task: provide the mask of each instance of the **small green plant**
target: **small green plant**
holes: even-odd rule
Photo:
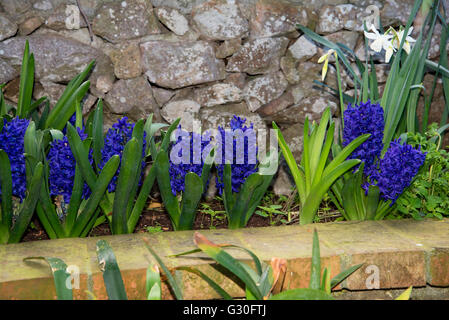
[[[150,226],[146,227],[147,232],[151,234],[155,234],[163,232],[162,227],[158,222],[156,225],[157,226]]]
[[[307,224],[313,222],[321,201],[333,183],[350,169],[360,163],[360,160],[353,159],[347,160],[350,154],[359,146],[369,138],[369,134],[363,135],[355,139],[344,148],[332,161],[328,161],[334,137],[335,124],[331,118],[330,108],[327,108],[323,114],[319,124],[320,125],[312,124],[309,130],[309,122],[307,117],[304,126],[304,143],[301,161],[298,166],[289,147],[285,141],[277,125],[273,121],[273,127],[277,131],[279,143],[283,154],[295,181],[299,195],[302,208],[300,215],[300,224]]]
[[[287,216],[287,213],[284,212],[278,209],[282,209],[283,205],[279,205],[273,204],[274,205],[264,206],[258,206],[259,209],[261,209],[261,210],[257,210],[255,213],[261,216],[267,218],[268,216],[270,223],[270,225],[274,225],[277,222],[273,220],[274,216]],[[289,222],[281,217],[280,221],[285,224]]]
[[[218,211],[213,209],[212,209],[210,205],[206,203],[202,203],[200,212],[206,215],[209,215],[210,217],[210,224],[209,228],[211,229],[215,229],[215,228],[214,224],[215,220],[221,220],[219,221],[226,219],[225,211],[219,210]]]
[[[415,219],[420,220],[424,218],[433,217],[441,219],[449,214],[448,210],[449,206],[449,153],[445,150],[441,148],[442,137],[436,128],[436,124],[433,124],[425,135],[409,133],[407,137],[407,142],[415,147],[420,145],[422,151],[427,153],[425,162],[412,184],[397,200],[397,209],[401,215],[411,216]]]

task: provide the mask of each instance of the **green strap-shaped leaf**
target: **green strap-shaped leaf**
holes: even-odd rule
[[[333,278],[332,277],[331,284],[331,288],[333,288],[335,287],[357,270],[362,266],[363,266],[363,264],[359,264],[354,266],[353,266],[343,271]]]
[[[50,267],[54,280],[55,285],[56,293],[58,300],[73,300],[72,289],[68,287],[69,282],[71,274],[67,272],[67,267],[66,263],[62,260],[58,258],[46,257],[28,257],[23,259],[24,262],[34,260],[43,260],[47,262]]]
[[[99,99],[94,114],[92,129],[93,146],[92,147],[93,153],[93,157],[97,170],[98,170],[102,160],[102,150],[104,146],[103,127],[103,106],[102,99]]]
[[[45,123],[45,128],[56,128],[62,130],[62,129],[75,111],[75,107],[74,103],[75,99],[81,100],[87,91],[90,85],[89,81],[85,82],[81,85],[84,80],[93,68],[95,61],[91,61],[86,67],[83,71],[70,81],[60,98],[49,114]]]
[[[16,221],[12,228],[8,242],[11,243],[18,243],[22,237],[31,220],[37,202],[39,198],[39,192],[42,185],[43,165],[40,161],[35,167],[28,193],[18,213],[18,216]]]
[[[238,193],[236,201],[231,212],[229,216],[228,223],[228,227],[231,229],[241,228],[245,226],[246,219],[247,215],[247,211],[251,202],[254,193],[257,187],[262,184],[263,180],[262,176],[257,173],[253,173],[248,177]]]
[[[127,209],[129,201],[134,201],[134,197],[132,196],[134,185],[138,183],[138,173],[140,172],[139,168],[141,165],[141,154],[142,150],[139,146],[138,140],[136,138],[132,138],[125,146],[122,157],[120,169],[120,173],[118,177],[113,207],[112,220],[112,230],[113,234],[123,234],[128,232],[127,227]]]
[[[197,208],[202,196],[203,192],[203,184],[201,179],[196,173],[190,172],[185,175],[185,191],[182,196],[181,208],[181,212],[178,225],[177,230],[192,230]]]
[[[303,207],[300,217],[300,224],[307,224],[312,223],[316,213],[323,198],[325,194],[329,189],[334,182],[347,171],[356,165],[360,163],[360,160],[348,160],[341,164],[326,176],[322,179],[322,183],[319,184],[312,189]]]
[[[306,195],[305,176],[303,172],[299,170],[298,166],[295,159],[282,134],[275,122],[272,123],[274,129],[276,130],[277,134],[278,141],[283,155],[289,167],[294,179],[300,198],[301,203],[304,203],[306,199]]]
[[[11,165],[8,156],[4,150],[0,149],[0,188],[2,193],[1,198],[1,224],[6,226],[7,230],[11,229],[12,223],[12,216],[13,212],[12,207],[12,182]]]
[[[183,296],[182,291],[179,285],[175,279],[174,280],[173,276],[161,259],[151,247],[150,245],[150,241],[146,238],[143,239],[144,242],[146,247],[155,259],[163,271],[166,276],[169,283],[177,300],[183,300]]]
[[[320,290],[305,288],[295,289],[284,291],[272,296],[269,300],[335,300],[332,296]]]
[[[231,166],[229,163],[225,163],[227,164],[224,164],[223,177],[223,182],[222,182],[224,186],[223,199],[226,212],[228,216],[228,221],[230,221],[232,213],[234,207],[235,199],[234,195],[232,191],[232,173]]]
[[[311,289],[319,290],[321,286],[321,261],[318,234],[315,228],[313,238],[312,254],[311,273],[309,287]]]
[[[128,232],[133,232],[137,224],[139,218],[145,205],[147,200],[155,181],[156,177],[156,166],[152,165],[147,176],[146,177],[142,185],[137,199],[135,203],[130,216],[128,219]]]
[[[97,256],[99,267],[103,274],[104,283],[106,288],[107,293],[110,300],[127,300],[126,292],[123,281],[118,264],[117,263],[116,258],[111,248],[108,243],[104,240],[99,240],[96,245]]]
[[[155,163],[156,169],[156,174],[159,188],[165,208],[166,208],[169,214],[175,230],[178,226],[181,212],[179,206],[178,200],[173,194],[171,188],[169,173],[169,168],[168,157],[167,152],[161,150],[157,156]]]
[[[29,53],[29,45],[28,40],[26,40],[22,63],[21,78],[20,76],[19,94],[16,115],[20,118],[24,118],[27,116],[29,108],[31,104],[33,87],[34,85],[34,55]]]
[[[160,273],[158,268],[156,264],[147,268],[146,277],[146,295],[148,300],[161,300],[162,298],[161,282]]]
[[[227,269],[241,280],[251,292],[258,300],[262,300],[263,296],[258,287],[246,270],[242,267],[240,262],[234,258],[217,245],[212,245],[204,241],[198,241],[197,237],[196,242],[199,249],[200,249],[215,261],[220,264]]]
[[[73,228],[70,233],[71,236],[74,237],[80,236],[85,228],[93,218],[93,215],[104,195],[111,180],[115,174],[117,170],[120,160],[119,155],[114,155],[108,160],[98,178],[90,196],[84,208],[76,220]]]

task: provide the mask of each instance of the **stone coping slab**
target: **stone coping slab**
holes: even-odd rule
[[[288,266],[285,282],[291,288],[307,287],[309,282],[312,248],[313,230],[317,229],[320,241],[322,267],[330,267],[332,277],[351,265],[365,263],[362,267],[335,289],[352,290],[391,289],[432,286],[449,287],[449,219],[416,221],[406,219],[383,221],[337,222],[301,226],[297,225],[259,228],[205,230],[199,231],[215,243],[226,243],[241,246],[251,250],[267,263],[272,257],[287,258]],[[143,234],[50,240],[45,240],[0,246],[0,299],[56,299],[53,281],[49,268],[45,262],[23,262],[23,258],[31,256],[56,257],[62,259],[70,266],[76,266],[80,273],[79,289],[74,289],[74,299],[89,299],[88,290],[98,299],[108,299],[96,255],[96,242],[100,239],[106,240],[113,249],[120,267],[129,299],[145,299],[145,276],[147,267],[155,262],[142,241],[144,237],[149,239],[152,247],[170,268],[190,266],[198,268],[219,283],[233,296],[241,298],[245,294],[239,283],[216,271],[221,268],[200,253],[188,256],[175,258],[168,256],[195,248],[193,241],[194,230],[151,234]],[[189,299],[210,299],[219,297],[200,277],[184,271],[176,271],[176,275],[182,282],[184,298]],[[250,261],[249,256],[240,250],[231,250],[230,254],[241,260]],[[166,284],[163,289],[163,296],[167,299],[173,298]]]

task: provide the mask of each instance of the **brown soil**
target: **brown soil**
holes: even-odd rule
[[[161,199],[153,199],[147,203],[147,207],[142,214],[135,229],[134,233],[152,233],[168,231],[174,231],[168,214],[163,207]],[[212,219],[210,214],[206,213],[201,202],[194,224],[193,230],[216,229],[220,229],[227,228],[227,221],[224,213],[219,213]],[[41,240],[45,240],[49,238],[36,216],[23,236],[22,242]],[[266,227],[286,224],[281,219],[287,219],[283,216],[273,216],[271,223],[269,217],[263,217],[257,214],[253,214],[246,227],[248,228],[257,227]],[[97,236],[112,235],[108,223],[104,223],[94,228],[88,236]],[[215,199],[204,203],[215,212],[224,211],[224,207],[221,201]],[[319,213],[320,218],[320,222],[328,222],[333,221],[339,216],[334,214],[325,214],[323,215]],[[298,217],[293,213],[291,224],[298,223]],[[273,197],[271,204],[277,203],[278,199]],[[295,209],[291,207],[291,212]],[[263,203],[260,205],[268,205]]]

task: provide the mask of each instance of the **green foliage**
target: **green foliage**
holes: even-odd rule
[[[224,190],[222,195],[228,221],[228,229],[235,229],[245,227],[265,194],[275,174],[269,174],[265,171],[275,160],[277,164],[278,159],[274,159],[279,156],[277,153],[271,152],[268,157],[268,162],[259,164],[259,171],[250,175],[246,180],[238,193],[234,193],[232,189],[231,168],[231,164],[225,164],[223,176]]]
[[[282,205],[272,204],[273,205],[265,206],[258,206],[259,209],[261,209],[261,210],[257,210],[255,213],[263,217],[268,217],[270,221],[270,225],[274,225],[276,223],[273,219],[274,216],[283,216],[288,214],[278,209],[282,209]],[[289,222],[287,220],[281,218],[280,222],[285,223]]]
[[[313,243],[311,275],[309,288],[286,290],[282,292],[283,282],[283,278],[286,273],[286,260],[277,258],[272,258],[269,265],[262,261],[250,250],[234,245],[218,245],[212,242],[202,235],[196,232],[194,236],[194,241],[198,248],[190,251],[181,253],[173,256],[182,256],[200,252],[204,253],[228,270],[245,284],[246,296],[247,300],[264,300],[268,299],[277,300],[332,300],[331,290],[363,265],[361,264],[352,267],[342,272],[332,279],[330,277],[330,270],[326,268],[321,275],[321,264],[318,235],[315,229]],[[197,270],[192,268],[182,268],[185,270],[197,274],[204,280],[224,299],[229,299],[232,297],[211,279]],[[238,249],[243,250],[250,256],[256,269],[251,268],[249,265],[234,258],[226,251],[228,249]],[[276,287],[280,287],[280,293],[275,294],[273,291]]]
[[[408,133],[406,141],[414,147],[421,146],[421,150],[427,153],[425,162],[411,185],[397,200],[397,209],[403,217],[410,215],[414,218],[419,220],[430,217],[436,217],[440,219],[449,215],[448,209],[449,207],[449,153],[445,150],[441,148],[441,137],[436,129],[435,123],[425,135]],[[437,142],[432,142],[436,136]]]
[[[215,229],[215,226],[213,225],[215,220],[222,220],[226,219],[225,211],[219,210],[215,210],[211,208],[211,206],[206,203],[202,203],[201,205],[201,209],[200,211],[202,214],[209,215],[210,219],[210,224],[209,228],[211,229]]]
[[[305,224],[312,223],[323,198],[335,181],[351,168],[360,163],[360,160],[346,160],[349,155],[360,145],[369,138],[370,134],[361,136],[355,139],[336,155],[332,161],[328,161],[334,136],[335,123],[331,120],[330,107],[323,114],[321,119],[319,125],[312,124],[309,131],[309,123],[307,117],[304,127],[304,141],[302,157],[299,168],[277,125],[273,121],[273,127],[277,130],[279,143],[283,154],[286,161],[294,178],[299,195],[302,208],[300,215],[300,223]]]

